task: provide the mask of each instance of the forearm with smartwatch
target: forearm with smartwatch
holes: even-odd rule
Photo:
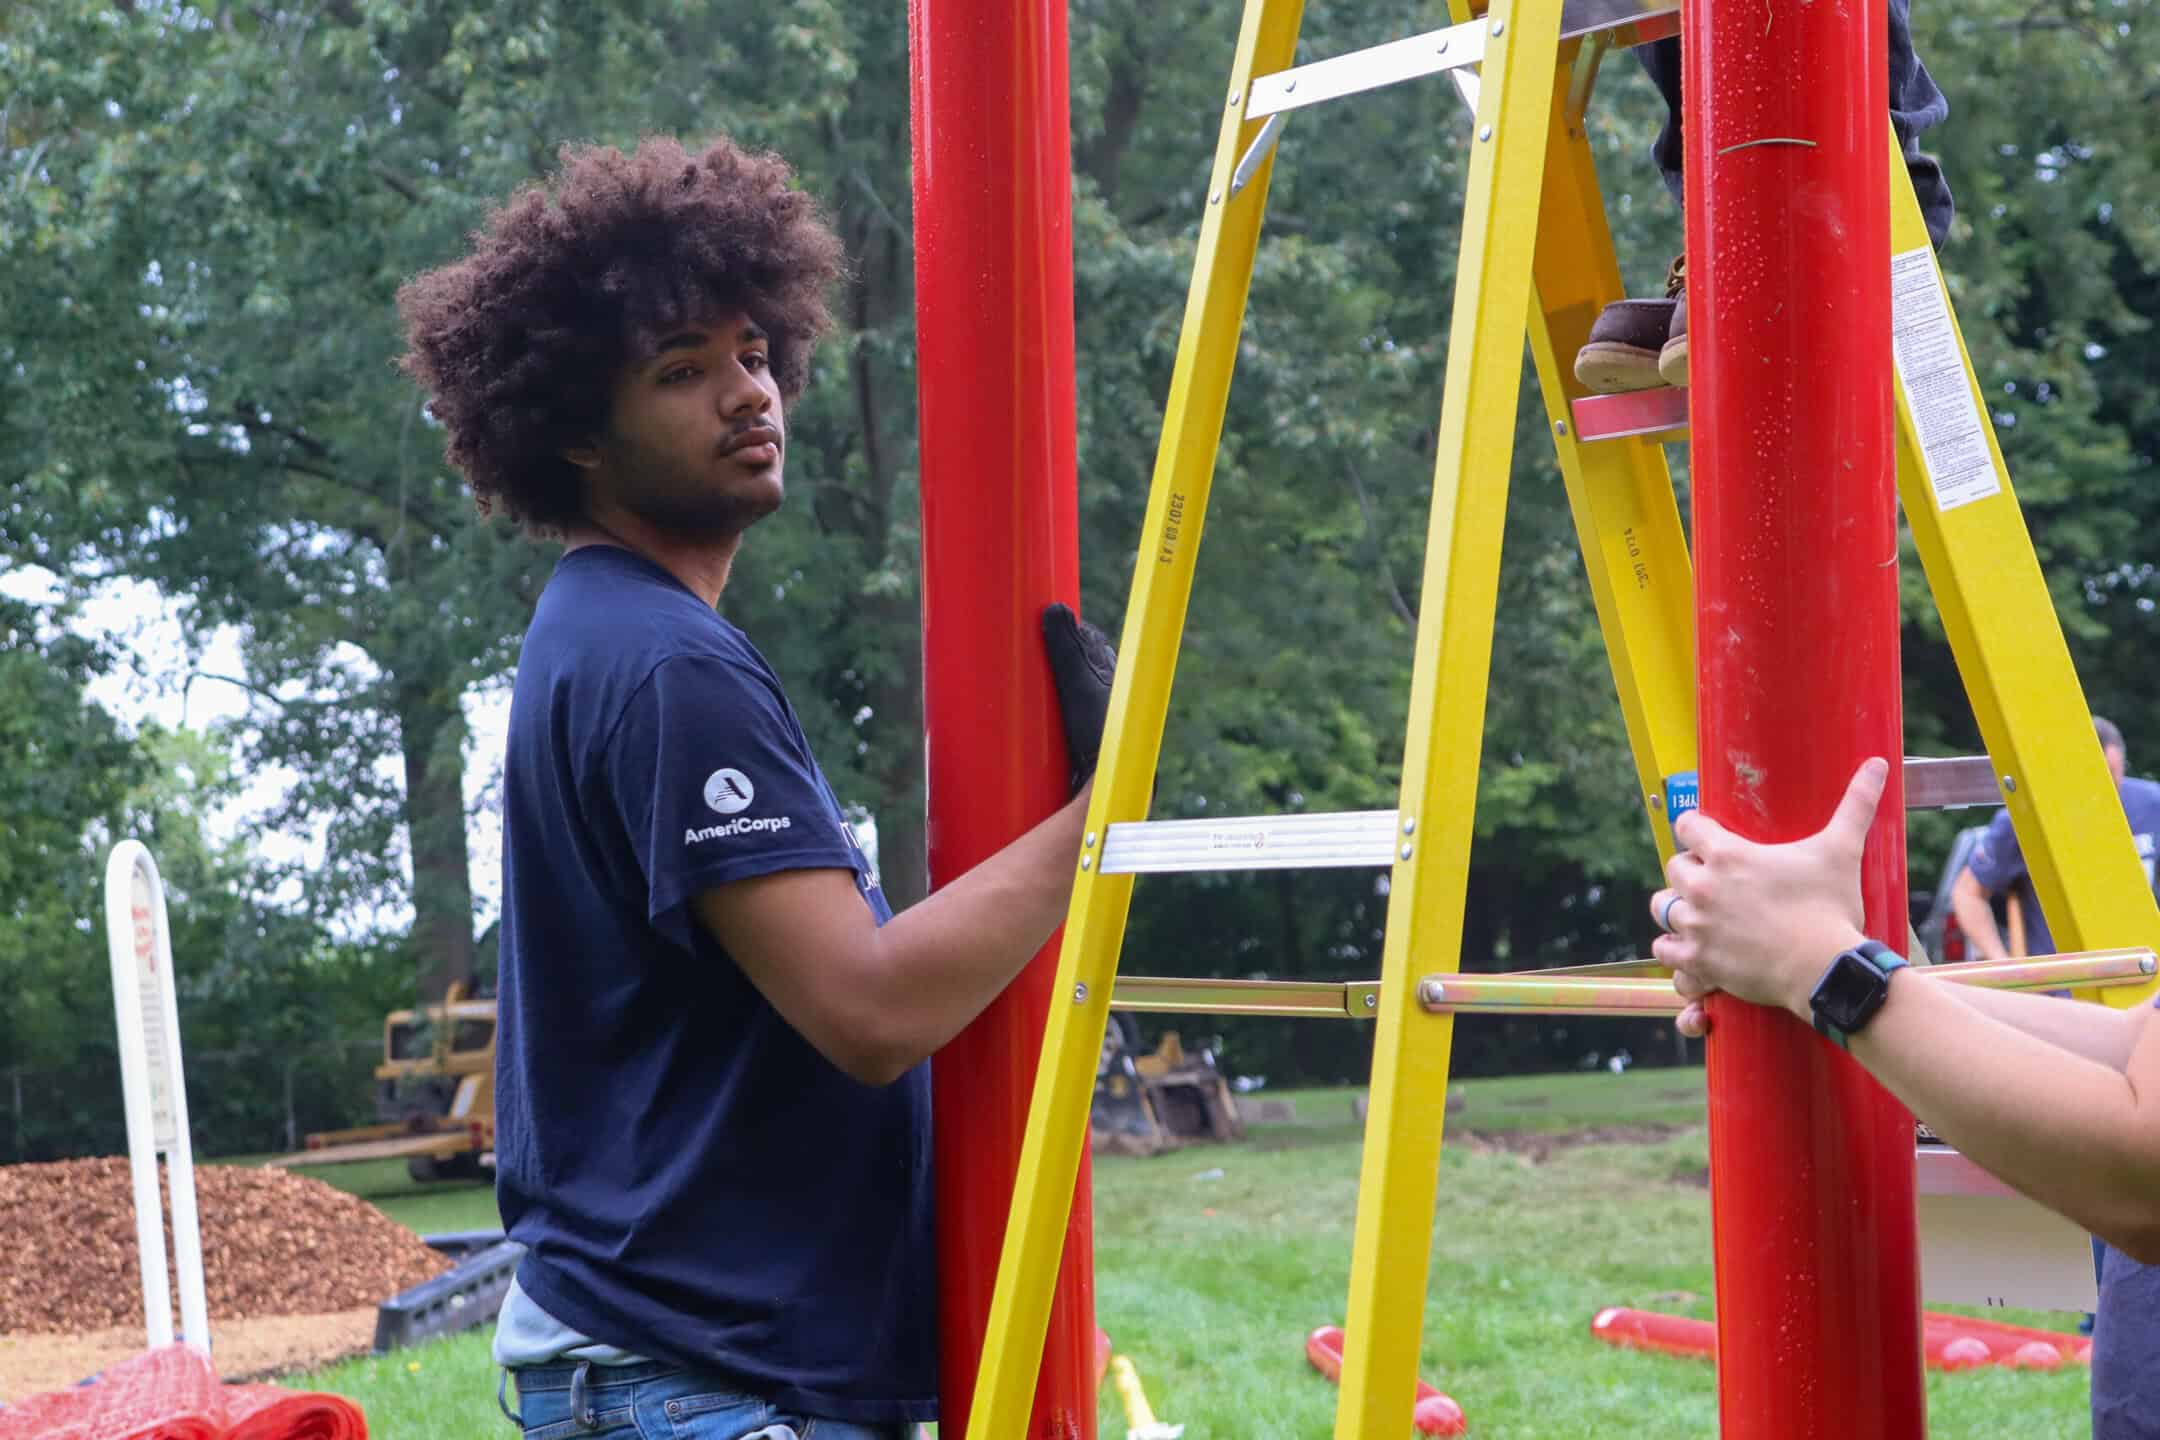
[[[1958,984],[1910,972],[1898,957],[1860,931],[1859,862],[1888,771],[1882,760],[1863,765],[1828,825],[1810,838],[1764,845],[1735,836],[1699,811],[1680,817],[1674,836],[1686,849],[1667,864],[1668,887],[1651,898],[1651,913],[1662,929],[1652,953],[1674,971],[1674,986],[1689,1004],[1679,1023],[1692,1034],[1706,1028],[1703,1003],[1715,992],[1785,1010],[1842,1046],[1940,1136],[1987,1170],[2141,1261],[2160,1262],[2160,1035],[2147,1010],[2125,1014],[2085,1006],[2095,1038],[2086,1041],[2059,1000],[2006,993],[1966,996]]]

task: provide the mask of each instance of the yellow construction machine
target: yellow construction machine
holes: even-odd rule
[[[383,1062],[375,1069],[377,1125],[307,1135],[303,1150],[268,1162],[277,1167],[298,1168],[402,1157],[413,1180],[476,1179],[493,1172],[496,1005],[495,999],[468,999],[464,984],[452,984],[443,1003],[393,1012],[385,1017]]]
[[[1164,1032],[1154,1052],[1141,1052],[1138,1028],[1131,1015],[1116,1013],[1105,1032],[1090,1115],[1090,1141],[1095,1148],[1113,1153],[1149,1155],[1194,1140],[1230,1141],[1243,1137],[1235,1102],[1210,1046],[1188,1055],[1177,1031]]]

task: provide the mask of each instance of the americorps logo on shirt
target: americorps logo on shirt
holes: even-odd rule
[[[743,817],[723,824],[700,828],[686,829],[685,845],[750,833],[782,831],[791,828],[792,822],[789,816],[772,817]]]
[[[777,832],[791,828],[792,818],[785,815],[768,817],[740,815],[753,803],[756,788],[747,775],[738,769],[723,767],[713,772],[706,780],[703,793],[706,804],[720,814],[739,817],[725,823],[701,828],[686,828],[685,845],[748,834]]]
[[[724,767],[714,771],[705,781],[704,798],[709,807],[723,815],[737,814],[749,807],[754,799],[755,789],[749,778],[741,770]]]

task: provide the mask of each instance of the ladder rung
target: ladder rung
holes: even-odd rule
[[[1946,1195],[2022,1198],[2021,1193],[1983,1169],[1959,1151],[1940,1146],[1916,1145],[1915,1150],[1916,1194],[1933,1196]]]
[[[1486,34],[1483,20],[1472,20],[1253,79],[1247,119],[1257,119],[1483,61]]]
[[[1685,439],[1688,422],[1688,393],[1685,387],[1663,387],[1619,394],[1583,396],[1574,400],[1570,407],[1577,439],[1583,443],[1652,435],[1670,441]]]
[[[1482,18],[1253,78],[1246,116],[1254,120],[1483,61],[1488,20]],[[1677,16],[1677,0],[1566,0],[1562,10],[1561,40]]]
[[[2003,803],[1999,783],[1988,755],[1955,757],[1905,757],[1904,780],[1907,809],[1945,809],[1972,806],[1993,806]]]
[[[1371,811],[1118,823],[1109,825],[1100,863],[1102,873],[1157,873],[1391,866],[1398,857],[1397,811]],[[1989,758],[1979,757],[1907,757],[1905,767],[1908,809],[1941,808],[2000,803]]]
[[[1383,810],[1168,821],[1115,823],[1108,826],[1101,861],[1101,873],[1150,873],[1390,866],[1396,858],[1396,811]]]

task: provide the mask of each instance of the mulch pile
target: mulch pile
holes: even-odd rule
[[[212,1320],[281,1315],[314,1315],[374,1305],[450,1267],[451,1261],[366,1202],[320,1181],[280,1170],[198,1164],[195,1174],[208,1311]],[[125,1156],[0,1167],[0,1236],[6,1236],[8,1255],[0,1270],[0,1333],[76,1333],[141,1322],[142,1304],[131,1176]]]

